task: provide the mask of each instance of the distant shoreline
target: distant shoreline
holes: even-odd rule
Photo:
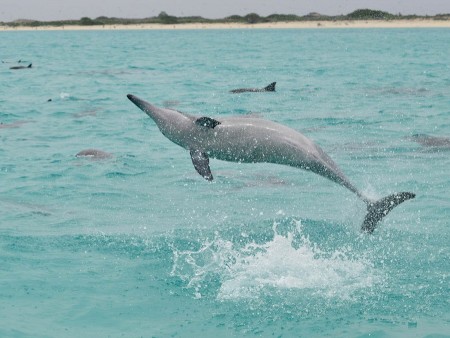
[[[92,26],[78,25],[50,26],[39,26],[35,27],[25,26],[0,26],[0,31],[50,31],[55,30],[59,31],[70,30],[70,31],[77,30],[191,30],[214,29],[297,29],[320,28],[450,28],[450,20],[420,19],[405,19],[401,20],[346,20],[330,21],[326,20],[310,21],[277,22],[259,23],[252,24],[246,23],[189,23],[167,24],[132,24],[96,25]]]

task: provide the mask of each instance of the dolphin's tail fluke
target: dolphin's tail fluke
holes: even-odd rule
[[[275,88],[276,82],[274,82],[270,84],[263,89],[266,91],[275,91]]]
[[[361,228],[361,230],[367,233],[373,233],[379,221],[380,221],[395,207],[405,201],[411,199],[415,197],[415,193],[405,192],[399,192],[401,193],[396,193],[383,198],[377,201],[368,203],[367,208],[368,211]]]

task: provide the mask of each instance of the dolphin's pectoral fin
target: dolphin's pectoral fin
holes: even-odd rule
[[[193,164],[197,172],[204,178],[209,181],[213,181],[213,177],[209,166],[209,159],[206,153],[202,152],[198,150],[190,150],[190,153]]]
[[[405,201],[411,199],[415,197],[415,193],[405,192],[401,192],[390,195],[372,203],[368,204],[368,212],[364,220],[361,230],[368,233],[373,233],[376,227],[378,222],[383,218],[395,207]]]
[[[214,119],[207,117],[201,117],[195,120],[195,124],[203,127],[214,128],[218,125],[222,123]]]

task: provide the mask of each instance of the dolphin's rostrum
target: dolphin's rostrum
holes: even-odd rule
[[[345,187],[354,193],[366,203],[368,212],[360,229],[371,234],[376,227],[377,223],[395,207],[405,201],[415,197],[415,193],[405,192],[396,193],[376,201],[369,199],[350,182],[337,165],[318,145],[300,133],[288,127],[262,118],[246,117],[231,117],[216,119],[205,117],[197,117],[174,110],[157,107],[129,93],[127,97],[137,106],[153,119],[164,136],[179,146],[189,150],[193,164],[198,173],[207,180],[212,181],[213,177],[209,165],[209,157],[232,162],[256,163],[261,162],[281,164],[311,171]]]

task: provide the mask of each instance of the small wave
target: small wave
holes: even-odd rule
[[[130,177],[139,176],[147,173],[145,172],[128,173],[124,172],[115,171],[113,172],[109,172],[105,174],[105,177],[110,178],[119,178]]]

